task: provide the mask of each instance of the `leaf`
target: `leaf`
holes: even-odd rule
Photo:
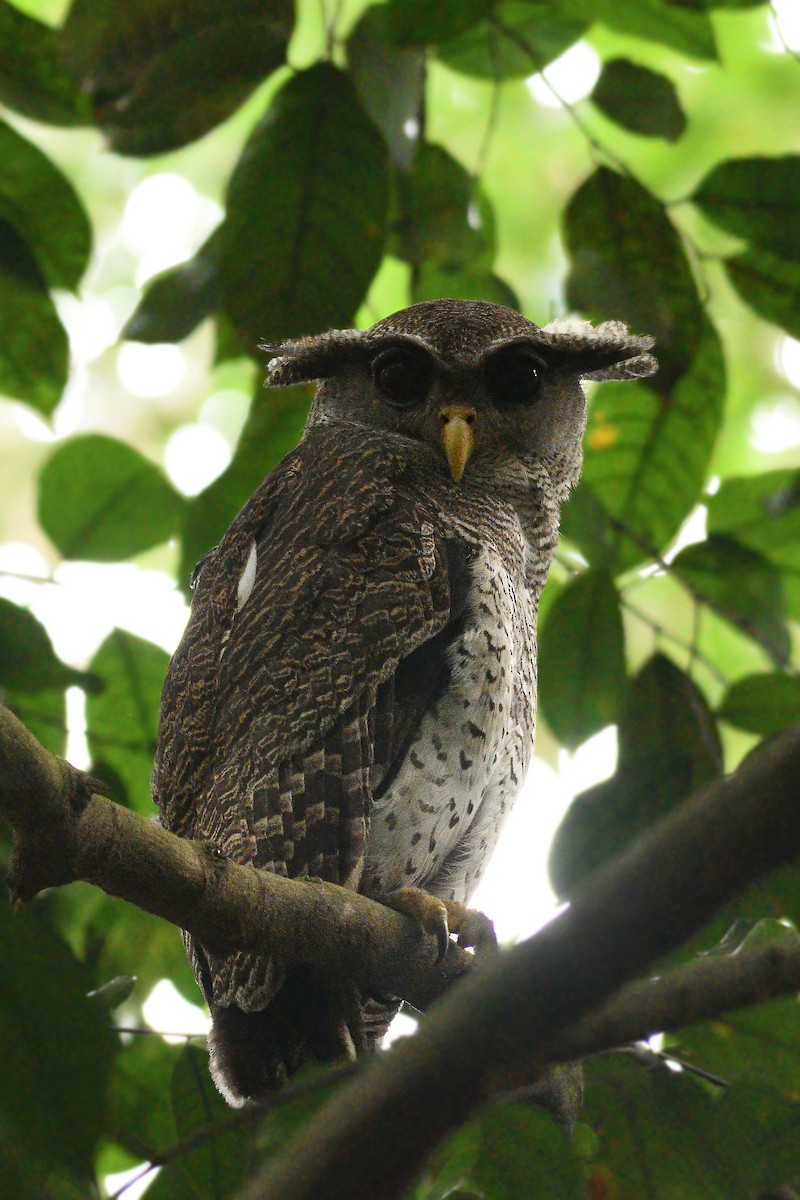
[[[168,1044],[158,1037],[143,1036],[122,1047],[114,1060],[108,1095],[108,1133],[134,1156],[150,1159],[160,1156],[177,1138],[169,1095],[172,1076],[181,1051],[180,1047]]]
[[[707,59],[718,58],[713,26],[707,13],[682,10],[660,0],[566,0],[567,11],[581,14],[591,21],[596,20],[626,35],[631,35],[664,45],[690,56]]]
[[[487,16],[494,6],[495,0],[441,0],[433,5],[427,0],[389,0],[384,7],[386,32],[389,39],[400,45],[424,46],[448,40],[462,33]]]
[[[650,383],[605,383],[590,403],[582,483],[563,513],[562,528],[564,535],[576,542],[589,562],[619,571],[663,552],[700,498],[724,412],[725,375],[719,337],[704,317],[700,322],[702,340],[695,359],[667,396],[657,395]]]
[[[694,596],[706,602],[741,631],[758,642],[779,666],[787,665],[790,651],[790,639],[787,624],[785,599],[779,572],[762,555],[727,536],[712,534],[707,540],[687,547],[671,563],[673,573],[687,585]]]
[[[409,128],[419,131],[424,97],[424,50],[413,47],[406,48],[392,44],[387,34],[388,7],[372,7],[365,12],[348,39],[347,46],[348,71],[365,111],[383,135],[393,164],[403,170],[409,167],[417,147],[418,133],[410,133]]]
[[[775,735],[795,724],[800,724],[800,680],[793,676],[776,673],[753,674],[737,681],[729,687],[717,711],[717,716],[738,728],[767,737]]]
[[[200,322],[216,310],[219,298],[218,269],[216,253],[219,242],[218,228],[190,260],[163,272],[148,282],[142,299],[121,334],[124,338],[152,344],[181,341],[191,333]]]
[[[41,743],[44,747],[53,753],[63,757],[66,751],[67,726],[66,717],[66,699],[63,687],[38,690],[34,692],[19,691],[14,687],[0,682],[0,700],[19,718]],[[0,645],[0,660],[5,652]],[[0,633],[0,643],[4,639]]]
[[[62,29],[65,55],[83,90],[90,96],[97,122],[117,152],[134,155],[155,154],[181,146],[200,137],[234,112],[259,83],[283,63],[293,15],[290,0],[274,0],[266,7],[258,0],[230,0],[222,7],[205,0],[186,0],[177,6],[169,0],[141,0],[134,6],[122,0],[74,0]]]
[[[47,417],[59,403],[67,379],[68,357],[67,338],[32,251],[8,222],[0,218],[0,327],[4,331],[0,343],[0,392],[26,402]]]
[[[186,503],[172,487],[158,468],[127,444],[102,435],[82,435],[70,439],[57,448],[42,470],[39,482],[39,519],[42,526],[64,557],[105,562],[121,561],[161,543],[177,533]]]
[[[703,695],[688,676],[663,654],[654,655],[629,683],[618,728],[618,764],[614,776],[577,796],[558,830],[551,851],[549,869],[554,888],[563,896],[571,893],[581,880],[624,848],[635,837],[696,790],[718,776],[722,769],[722,754],[716,726]]]
[[[0,102],[28,117],[51,124],[71,126],[91,123],[91,113],[88,101],[64,66],[60,50],[58,31],[23,12],[6,0],[0,0]]]
[[[32,613],[0,596],[0,685],[19,694],[37,693],[50,689],[63,689],[72,684],[85,683],[85,675],[63,663],[55,654],[49,635]]]
[[[590,570],[582,573],[560,592],[550,608],[540,636],[538,656],[541,706],[549,725],[559,740],[569,747],[577,745],[592,734],[617,720],[626,685],[624,642],[618,595],[610,576],[603,570]]]
[[[774,158],[760,157],[727,160],[717,165],[701,182],[692,197],[706,217],[728,232],[750,241],[756,248],[794,259],[800,258],[800,247],[796,234],[800,213],[800,155],[788,155]]]
[[[441,1200],[458,1197],[493,1200],[517,1200],[521,1198],[556,1197],[560,1200],[578,1200],[585,1195],[578,1162],[565,1133],[545,1114],[528,1105],[489,1105],[437,1151],[427,1168],[424,1180],[414,1194],[414,1200]]]
[[[0,906],[0,938],[3,948],[3,969],[0,973],[0,1052],[4,1066],[0,1076],[0,1160],[3,1164],[4,1195],[46,1197],[66,1195],[88,1195],[94,1186],[93,1153],[104,1128],[105,1088],[114,1044],[105,1019],[85,997],[93,979],[63,943],[44,928],[31,910],[13,915],[7,903]],[[9,1180],[17,1177],[17,1191]]]
[[[622,58],[606,61],[591,96],[592,101],[609,117],[628,130],[647,136],[657,136],[675,142],[686,129],[686,120],[674,84],[666,76]]]
[[[88,743],[93,762],[92,771],[103,779],[103,763],[109,764],[125,788],[126,796],[113,798],[127,801],[128,805],[147,815],[154,813],[150,791],[150,777],[157,741],[159,703],[169,656],[158,647],[121,630],[115,630],[103,643],[91,662],[90,669],[103,683],[102,691],[88,695],[86,709]]]
[[[502,0],[494,5],[489,16],[458,37],[439,45],[438,56],[450,67],[465,74],[494,79],[526,78],[542,70],[549,62],[558,57],[583,35],[592,19],[552,5],[546,0]]]
[[[467,265],[450,268],[438,264],[422,263],[413,280],[412,293],[413,302],[438,299],[444,296],[454,299],[469,299],[480,300],[519,309],[520,305],[519,299],[507,283],[488,269],[479,267],[473,268]]]
[[[659,370],[649,387],[666,396],[680,377],[686,373],[699,350],[704,330],[709,327],[679,237],[658,200],[637,182],[601,166],[576,192],[565,210],[564,233],[571,262],[567,286],[569,304],[598,318],[624,320],[634,331],[655,336]]]
[[[415,266],[456,272],[462,268],[488,271],[494,255],[494,222],[492,210],[486,198],[476,192],[476,183],[463,168],[443,147],[424,143],[419,148],[412,169],[398,177],[400,215],[392,238],[391,249],[398,256]]]
[[[252,133],[230,181],[226,219],[221,231],[220,262],[224,309],[246,345],[311,333],[329,327],[350,325],[382,257],[388,196],[386,151],[380,135],[362,110],[350,80],[330,64],[323,63],[294,76],[276,96],[268,113]]]
[[[725,260],[724,264],[729,278],[740,298],[761,317],[778,325],[793,337],[800,339],[800,259],[792,259],[759,249],[750,249],[745,252]]]
[[[187,1177],[199,1200],[227,1200],[236,1190],[248,1168],[251,1152],[251,1138],[248,1130],[240,1124],[230,1128],[233,1114],[214,1085],[209,1072],[207,1052],[187,1044],[176,1060],[171,1082],[172,1109],[178,1135],[181,1140],[209,1131],[209,1137],[181,1159]],[[219,1126],[229,1126],[224,1133]]]
[[[91,247],[91,231],[87,215],[71,184],[41,151],[8,125],[0,121],[0,160],[4,164],[0,176],[0,218],[13,226],[35,256],[40,270],[49,287],[75,289],[87,265]]]
[[[717,493],[707,499],[709,534],[728,535],[743,545],[760,553],[778,568],[800,570],[800,470],[780,469],[753,476],[735,477],[724,480]]]
[[[299,441],[312,392],[308,387],[295,387],[282,390],[266,391],[260,386],[254,397],[249,415],[232,461],[224,472],[189,504],[182,539],[182,555],[178,575],[179,581],[187,587],[195,564],[220,541],[228,526],[264,478]]]

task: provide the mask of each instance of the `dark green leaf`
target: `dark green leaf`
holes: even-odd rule
[[[591,97],[594,103],[609,117],[625,128],[642,135],[662,137],[670,141],[676,141],[685,130],[686,120],[674,84],[665,76],[626,59],[615,59],[605,63]]]
[[[800,155],[787,155],[773,158],[757,157],[722,162],[703,179],[692,198],[708,218],[727,231],[750,241],[757,248],[796,259],[800,256],[800,245],[796,233],[800,216]]]
[[[779,666],[787,665],[790,648],[790,640],[786,620],[786,607],[780,575],[777,569],[757,552],[727,536],[712,534],[707,540],[687,547],[673,560],[672,570],[690,589],[693,595],[706,602],[741,631],[758,642]]]
[[[178,532],[186,504],[156,466],[127,444],[102,435],[77,436],[58,447],[41,472],[39,492],[39,521],[64,557],[109,562],[126,559],[166,540]]]
[[[778,325],[793,337],[800,339],[800,259],[790,259],[761,249],[750,249],[744,253],[725,260],[725,268],[734,287],[743,301],[752,307],[759,316]]]
[[[207,1052],[187,1044],[177,1059],[171,1081],[172,1108],[179,1138],[195,1137],[209,1130],[209,1138],[181,1159],[186,1174],[199,1200],[227,1200],[236,1190],[249,1166],[251,1139],[248,1128],[234,1122],[234,1116],[211,1080]],[[222,1133],[220,1126],[228,1128]]]
[[[767,737],[774,735],[795,724],[800,724],[800,679],[787,675],[774,673],[751,675],[737,681],[728,689],[717,711],[718,716],[736,727]]]
[[[349,73],[365,111],[381,132],[388,147],[392,163],[403,170],[409,167],[417,146],[418,134],[408,132],[410,122],[413,129],[419,129],[424,95],[424,52],[416,48],[403,48],[392,44],[387,36],[387,7],[375,7],[367,10],[348,39],[347,52]]]
[[[634,35],[660,44],[694,57],[713,59],[718,57],[713,27],[707,13],[687,11],[665,4],[663,0],[566,0],[566,10],[586,17],[590,21],[597,20],[626,35]]]
[[[589,570],[579,575],[559,593],[549,611],[541,633],[539,648],[539,679],[542,710],[553,732],[566,745],[575,746],[592,734],[617,720],[626,682],[623,630],[618,595],[610,576],[602,570]]]
[[[564,234],[572,264],[567,286],[569,304],[595,317],[625,320],[635,332],[654,335],[660,370],[648,386],[666,396],[679,377],[686,373],[699,349],[704,328],[707,324],[692,275],[677,233],[656,198],[636,181],[603,167],[598,169],[573,196],[566,210]]]
[[[680,8],[703,10],[716,9],[727,9],[734,10],[758,7],[764,5],[764,0],[665,0],[670,4]]]
[[[800,1138],[800,1110],[790,1088],[775,1088],[768,1076],[762,1082],[761,1049],[774,1041],[773,1058],[784,1043],[791,1048],[797,1017],[787,1022],[785,1011],[793,1000],[753,1011],[771,1015],[772,1025],[764,1028],[760,1039],[735,1046],[739,1017],[718,1024],[718,1045],[731,1048],[746,1074],[732,1077],[733,1086],[721,1094],[686,1073],[678,1074],[666,1069],[646,1071],[617,1057],[596,1059],[587,1067],[587,1099],[584,1116],[598,1137],[590,1174],[606,1192],[612,1186],[615,1200],[640,1200],[645,1196],[666,1200],[685,1200],[689,1197],[756,1197],[761,1188],[789,1182],[797,1186],[797,1145]],[[709,1042],[705,1026],[695,1061],[714,1072],[719,1063],[704,1056]]]
[[[105,1019],[85,996],[93,982],[86,969],[72,955],[66,945],[44,929],[32,912],[13,914],[6,903],[0,906],[0,943],[3,947],[3,968],[0,974],[0,1056],[4,1065],[0,1077],[0,1188],[5,1196],[47,1198],[65,1195],[89,1195],[94,1179],[92,1164],[94,1148],[104,1128],[104,1092],[114,1044]],[[12,1190],[15,1178],[20,1190]]]
[[[0,685],[18,694],[38,693],[50,689],[63,689],[72,684],[79,684],[85,681],[84,674],[65,665],[56,655],[46,630],[30,612],[0,596]]]
[[[216,310],[218,302],[218,271],[216,256],[219,234],[217,229],[191,259],[158,275],[147,284],[144,296],[123,330],[122,336],[127,339],[150,343],[179,342],[189,335],[203,319],[209,316]]]
[[[102,681],[103,690],[88,696],[86,710],[88,742],[93,761],[92,772],[103,778],[103,763],[108,763],[125,786],[128,805],[150,816],[154,811],[150,791],[150,776],[156,747],[160,696],[169,656],[157,646],[117,629],[104,642],[93,659],[89,670]]]
[[[786,469],[767,472],[754,476],[730,478],[724,481],[716,494],[707,500],[709,533],[727,535],[761,554],[780,569],[800,571],[800,472]]]
[[[108,1096],[108,1133],[135,1157],[148,1159],[160,1156],[177,1138],[170,1100],[171,1079],[182,1048],[167,1044],[160,1037],[140,1036],[121,1048],[114,1061]]]
[[[226,221],[222,227],[220,266],[224,309],[246,345],[350,325],[383,255],[388,192],[386,150],[378,131],[363,112],[349,78],[325,62],[294,76],[275,98],[270,109],[249,140],[230,181]]]
[[[415,1193],[414,1200],[441,1200],[458,1196],[502,1200],[518,1200],[545,1196],[562,1200],[577,1200],[585,1194],[578,1163],[565,1133],[545,1114],[528,1105],[489,1106],[465,1126],[436,1153]]]
[[[258,0],[231,0],[223,6],[208,0],[186,0],[177,6],[170,0],[142,0],[134,6],[122,0],[74,0],[63,28],[63,43],[70,66],[93,102],[95,118],[116,151],[127,154],[148,155],[172,149],[200,137],[235,111],[259,83],[283,63],[293,12],[291,0],[273,0],[267,8]]]
[[[0,175],[0,218],[12,225],[34,254],[43,277],[49,287],[75,289],[86,267],[91,247],[91,232],[87,215],[71,184],[42,152],[8,125],[0,121],[0,161],[4,165]]]
[[[38,690],[34,692],[18,691],[13,687],[0,682],[0,699],[27,727],[47,750],[64,757],[66,746],[67,728],[66,717],[66,700],[63,687]],[[5,651],[0,645],[0,661],[2,661]],[[3,639],[0,632],[0,644]]]
[[[385,7],[386,34],[389,39],[399,45],[414,45],[421,46],[446,41],[459,35],[486,17],[494,6],[496,0],[440,0],[434,5],[428,0],[389,0]]]
[[[444,296],[454,299],[466,299],[481,300],[520,309],[520,301],[509,285],[489,270],[481,267],[471,268],[467,265],[454,268],[441,267],[437,264],[422,263],[413,280],[412,296],[413,302],[438,299]]]
[[[590,403],[583,479],[573,500],[565,509],[562,526],[564,534],[577,543],[590,562],[620,570],[663,552],[699,500],[722,419],[725,384],[724,369],[719,338],[704,317],[700,319],[703,341],[689,369],[666,396],[657,395],[649,384],[605,383]]]
[[[463,167],[442,147],[426,144],[420,146],[411,170],[398,178],[400,212],[391,245],[393,252],[416,267],[456,272],[463,268],[488,274],[494,254],[494,219],[488,201],[476,191],[476,184]]]
[[[3,335],[0,339],[0,392],[26,402],[45,415],[49,415],[59,402],[67,379],[68,357],[67,339],[37,263],[30,249],[8,222],[0,218],[0,325]]]
[[[563,895],[573,891],[576,884],[698,788],[718,776],[722,768],[722,754],[716,727],[703,695],[685,673],[663,655],[657,653],[630,682],[619,724],[618,769],[613,777],[577,796],[556,834],[550,860],[550,872],[554,887]]]
[[[58,32],[23,12],[6,0],[0,0],[0,102],[28,117],[55,125],[90,124],[91,115],[88,101],[64,66],[60,50]]]
[[[490,78],[524,78],[536,73],[566,50],[582,36],[592,19],[554,6],[547,0],[503,0],[495,4],[489,17],[465,32],[438,47],[438,55],[447,65],[460,72]]]
[[[204,491],[190,502],[182,538],[182,555],[178,579],[186,588],[196,563],[220,541],[228,526],[264,478],[299,441],[310,400],[310,390],[306,387],[267,391],[259,386],[254,399],[234,457],[228,468]]]

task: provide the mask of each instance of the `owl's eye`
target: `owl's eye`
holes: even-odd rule
[[[433,364],[425,351],[407,348],[395,349],[386,350],[374,360],[373,367],[376,382],[385,399],[394,406],[409,407],[422,403],[427,397],[433,381]]]
[[[495,404],[501,407],[508,405],[531,403],[537,398],[546,364],[527,346],[513,344],[497,350],[486,359],[483,370],[486,386]]]

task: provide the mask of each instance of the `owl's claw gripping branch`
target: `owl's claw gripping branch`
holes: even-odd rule
[[[408,887],[391,892],[381,899],[385,905],[414,919],[429,933],[436,937],[438,948],[437,964],[443,960],[450,944],[450,934],[457,934],[459,947],[474,948],[480,956],[497,948],[497,940],[492,922],[486,915],[461,903],[438,898],[420,888]]]

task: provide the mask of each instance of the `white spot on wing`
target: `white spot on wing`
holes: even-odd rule
[[[247,562],[238,583],[237,590],[237,605],[236,612],[240,611],[252,593],[256,575],[257,559],[256,543],[253,539]]]

